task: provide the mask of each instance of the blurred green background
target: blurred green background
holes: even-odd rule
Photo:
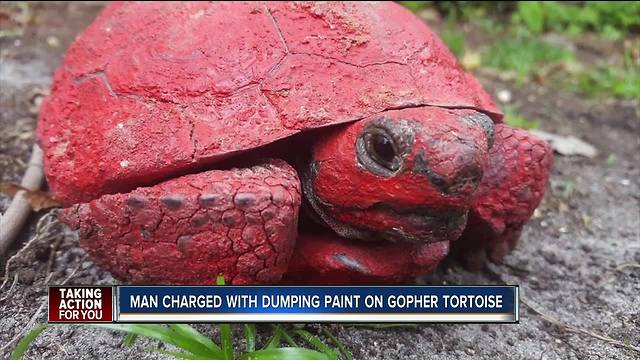
[[[501,2],[479,1],[403,1],[402,4],[424,19],[438,31],[445,43],[468,70],[479,72],[517,83],[535,82],[556,87],[600,100],[610,98],[637,101],[640,97],[640,2],[623,1],[619,2],[603,1],[583,2],[537,1],[521,2],[511,1]],[[515,126],[530,128],[538,127],[536,119],[527,119],[517,114],[517,109],[504,105],[507,122]]]

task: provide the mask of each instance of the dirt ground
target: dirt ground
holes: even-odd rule
[[[452,262],[442,265],[436,273],[423,279],[428,284],[483,284],[504,282],[521,286],[521,323],[512,325],[427,325],[404,329],[378,329],[331,326],[331,330],[351,349],[356,359],[500,358],[527,359],[638,359],[640,353],[613,342],[640,347],[640,146],[640,119],[638,101],[592,100],[559,90],[551,85],[530,84],[522,86],[504,82],[488,76],[479,77],[491,94],[508,89],[520,105],[520,114],[540,120],[541,130],[562,135],[573,135],[594,145],[600,153],[594,158],[556,156],[550,186],[545,199],[526,229],[517,250],[507,257],[503,265],[492,266],[490,271],[471,273]],[[0,181],[20,181],[34,140],[38,101],[50,84],[52,73],[59,64],[66,48],[73,39],[96,15],[102,5],[87,3],[39,3],[30,5],[24,23],[12,24],[25,30],[22,36],[0,36]],[[66,230],[46,210],[33,215],[11,254],[28,244],[1,274],[6,283],[0,290],[0,358],[6,358],[15,345],[15,339],[35,325],[46,321],[47,284],[113,284],[118,282],[87,259],[75,236]],[[26,357],[32,359],[157,358],[146,349],[157,344],[139,340],[133,348],[122,347],[123,334],[88,327],[51,326],[37,339]],[[1,4],[3,29],[10,28],[3,13],[20,11],[15,5]],[[0,211],[5,211],[10,201],[0,194]],[[3,270],[7,259],[0,259]]]

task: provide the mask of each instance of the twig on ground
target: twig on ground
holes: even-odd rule
[[[634,346],[612,338],[608,336],[586,329],[581,328],[564,322],[546,313],[535,306],[527,299],[521,296],[519,301],[530,309],[544,320],[557,326],[565,330],[572,332],[589,336],[606,342],[614,346],[620,347],[640,353],[640,347]],[[508,282],[504,280],[501,273],[495,269],[495,266],[491,264],[487,264],[486,269],[490,274],[504,284],[507,286]]]
[[[87,257],[86,253],[82,258],[78,260],[78,264],[72,271],[61,283],[56,285],[64,285],[75,275],[82,265],[82,264],[86,259]],[[46,279],[45,278],[45,283],[49,284],[50,280],[54,273],[53,272],[49,272],[49,273]]]
[[[600,334],[590,330],[577,327],[573,325],[565,323],[560,320],[553,317],[547,314],[540,310],[535,306],[531,304],[528,300],[521,298],[520,301],[526,306],[546,321],[558,326],[564,329],[572,332],[581,334],[589,336],[606,342],[612,345],[622,347],[640,353],[640,347],[637,347],[612,338],[608,336]]]
[[[628,262],[630,263],[624,263],[616,267],[617,272],[618,271],[622,271],[628,269],[640,269],[640,263],[634,263]]]
[[[26,221],[31,211],[31,206],[25,195],[25,191],[19,191],[14,197],[9,207],[5,213],[0,219],[0,257],[4,257],[14,240]],[[38,145],[34,145],[29,163],[20,185],[24,188],[34,191],[40,189],[44,178],[43,169],[43,155],[42,151]]]
[[[36,226],[36,230],[34,236],[15,254],[6,261],[4,275],[5,279],[0,286],[0,290],[4,289],[10,278],[10,269],[14,262],[23,257],[28,248],[29,250],[33,244],[50,240],[51,237],[57,235],[51,235],[50,230],[57,225],[57,218],[56,211],[54,210],[46,214],[41,218],[39,220]],[[0,300],[1,303],[8,298],[13,288],[13,284],[5,295]],[[18,277],[18,273],[14,277],[14,284]]]
[[[61,285],[65,285],[68,281],[72,279],[81,267],[83,262],[86,260],[86,255],[81,259],[79,260],[78,264],[72,271],[60,284]]]
[[[44,299],[41,303],[39,307],[36,311],[32,316],[27,324],[10,340],[6,344],[0,348],[0,354],[7,350],[13,343],[22,338],[24,334],[32,328],[35,322],[40,315],[43,310],[47,305],[48,299]]]
[[[14,279],[10,287],[7,291],[6,295],[1,298],[0,299],[0,303],[4,302],[5,300],[9,298],[14,288],[17,283],[19,278],[19,274],[16,272],[14,276]],[[9,276],[7,275],[5,280],[2,285],[3,285],[0,289],[1,290],[9,279]]]
[[[62,233],[57,233],[54,237],[54,241],[50,246],[50,252],[49,259],[47,267],[47,273],[51,273],[53,269],[53,267],[55,263],[56,257],[55,255],[58,250],[60,245],[62,242],[64,238],[64,234]]]
[[[41,303],[41,304],[34,314],[30,319],[26,326],[20,331],[6,344],[0,349],[0,355],[10,346],[15,342],[23,337],[25,333],[31,329],[45,306],[49,303],[46,297]],[[81,267],[83,261],[86,257],[86,254],[79,262],[78,264],[71,272],[59,285],[65,285],[68,281],[72,279]],[[50,273],[46,281],[47,284],[52,273]]]

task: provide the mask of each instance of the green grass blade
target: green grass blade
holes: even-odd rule
[[[132,333],[149,338],[159,340],[177,347],[195,355],[207,356],[214,359],[221,359],[220,354],[209,350],[209,349],[192,338],[184,336],[165,326],[153,324],[93,324],[90,326],[100,327],[118,331],[123,331],[128,333]]]
[[[288,333],[281,325],[279,328],[279,331],[281,331],[281,335],[288,344],[292,347],[298,347],[298,346],[291,336]]]
[[[306,341],[312,345],[319,351],[323,353],[330,359],[338,359],[338,353],[324,342],[320,338],[305,330],[300,329],[293,332],[293,333],[301,337]]]
[[[28,349],[31,344],[47,326],[47,324],[42,324],[37,326],[24,336],[18,343],[16,347],[10,356],[10,360],[18,360],[22,358],[24,354]]]
[[[275,328],[275,329],[273,334],[266,344],[262,349],[263,350],[276,348],[280,345],[282,333],[279,329],[279,325],[278,324]]]
[[[247,352],[251,352],[255,351],[256,328],[255,324],[244,324],[244,333],[246,341],[246,350]]]
[[[233,341],[231,327],[229,324],[220,324],[219,328],[221,336],[222,349],[223,355],[225,360],[233,360]],[[225,285],[225,281],[224,276],[218,275],[216,278],[216,285],[221,286]]]
[[[326,336],[330,338],[331,340],[337,347],[340,351],[340,353],[345,360],[353,360],[353,356],[351,353],[341,341],[327,329],[323,327],[322,331],[325,335]]]
[[[152,339],[163,341],[163,342],[175,345],[173,334],[173,331],[161,325],[149,324],[90,324],[89,326],[104,328],[111,330],[120,331]]]
[[[132,347],[135,342],[138,336],[137,334],[133,333],[128,333],[124,340],[123,341],[123,345],[127,347]]]
[[[284,347],[282,348],[271,348],[257,351],[243,355],[239,360],[328,360],[326,355],[317,351],[303,348]]]
[[[220,324],[219,327],[221,339],[223,356],[224,360],[233,360],[233,341],[231,327],[229,324]]]
[[[203,345],[213,353],[217,353],[219,357],[222,357],[222,349],[209,338],[203,335],[198,331],[194,328],[189,325],[185,324],[169,324],[170,328],[176,332],[184,337],[193,339]]]

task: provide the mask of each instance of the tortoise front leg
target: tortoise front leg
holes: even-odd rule
[[[214,284],[217,275],[223,275],[229,284],[277,283],[286,270],[296,240],[298,215],[301,198],[300,182],[294,169],[282,160],[273,160],[249,168],[225,170],[214,170],[172,179],[151,187],[141,188],[122,194],[105,195],[89,203],[77,205],[64,210],[61,216],[62,221],[79,230],[82,244],[94,261],[125,281],[136,283],[192,284]]]
[[[495,142],[490,152],[489,164],[478,190],[478,194],[470,212],[467,226],[461,237],[452,244],[452,253],[462,258],[469,267],[476,268],[483,266],[487,258],[497,263],[510,251],[514,248],[519,238],[523,226],[528,221],[544,195],[552,162],[552,152],[548,144],[525,130],[512,128],[503,124],[496,125]]]

